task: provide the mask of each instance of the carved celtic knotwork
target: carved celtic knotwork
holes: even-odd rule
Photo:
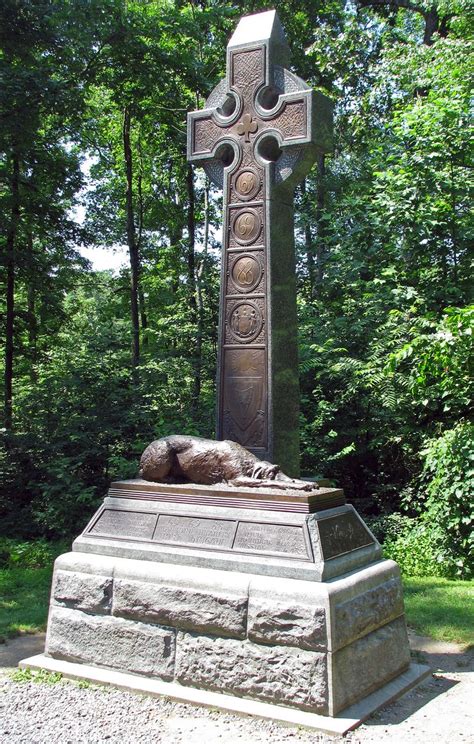
[[[201,153],[212,152],[214,146],[223,133],[222,128],[218,126],[209,118],[207,119],[198,119],[195,121],[194,132],[194,148],[196,153]]]
[[[293,138],[298,138],[306,136],[307,132],[306,115],[306,104],[304,100],[301,101],[286,103],[281,113],[272,118],[261,123],[261,129],[276,129],[284,140],[289,140]]]
[[[252,94],[257,85],[263,82],[264,78],[264,51],[263,47],[259,47],[258,49],[238,52],[232,55],[232,85],[241,90],[243,93]]]

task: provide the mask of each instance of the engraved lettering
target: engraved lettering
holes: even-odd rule
[[[239,522],[234,545],[235,550],[245,551],[266,554],[282,554],[302,559],[309,559],[308,553],[304,537],[303,528],[299,526],[285,525],[263,523]]]
[[[109,509],[105,509],[91,528],[88,534],[96,536],[121,537],[136,538],[145,540],[151,538],[153,534],[157,519],[156,514],[123,510]]]
[[[161,543],[196,546],[198,545],[231,548],[236,526],[236,521],[160,514],[156,530],[153,537],[154,541]]]
[[[345,554],[353,550],[373,544],[374,540],[364,525],[353,512],[348,512],[341,515],[326,518],[318,521],[318,525],[323,555],[326,560]]]
[[[234,220],[232,228],[232,231],[237,241],[242,244],[248,244],[254,241],[259,235],[261,228],[261,219],[257,211],[253,209],[248,209],[239,213]]]
[[[239,237],[246,239],[251,235],[255,228],[256,221],[255,216],[251,213],[242,213],[237,219],[235,225],[235,230]]]

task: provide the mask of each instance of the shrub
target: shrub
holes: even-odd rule
[[[49,542],[43,539],[31,541],[20,541],[2,537],[0,540],[0,567],[13,568],[41,568],[50,566],[60,553],[65,552],[69,549],[69,544],[64,542]]]
[[[439,537],[437,544],[437,560],[445,562],[449,567],[450,575],[465,579],[470,578],[474,572],[474,500],[474,425],[469,422],[462,421],[438,438],[429,440],[422,454],[425,459],[424,468],[420,480],[420,497],[414,507],[421,515],[426,528]]]
[[[415,518],[397,513],[380,517],[368,521],[368,525],[378,540],[382,543],[384,556],[397,562],[403,575],[413,577],[428,576],[447,577],[451,574],[449,567],[440,556],[439,545],[442,536],[437,529],[431,529],[423,518]]]

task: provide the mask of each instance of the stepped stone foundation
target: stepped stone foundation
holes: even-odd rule
[[[399,567],[392,561],[382,559],[379,545],[351,505],[341,504],[341,491],[322,488],[318,499],[340,505],[319,510],[317,503],[296,507],[290,494],[285,496],[284,509],[261,507],[273,494],[223,488],[149,484],[139,480],[113,484],[110,494],[70,551],[56,560],[44,657],[123,672],[180,685],[294,708],[333,717],[406,671],[410,660]],[[220,507],[199,503],[206,491],[221,503]],[[229,504],[240,494],[244,508]]]

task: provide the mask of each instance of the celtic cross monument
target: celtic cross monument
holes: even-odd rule
[[[328,152],[331,146],[332,106],[328,98],[316,92],[289,70],[289,49],[277,14],[274,10],[242,18],[227,47],[227,76],[214,88],[203,109],[188,114],[188,160],[203,167],[211,180],[223,189],[224,196],[218,370],[217,438],[239,442],[260,457],[279,463],[287,474],[297,475],[299,467],[297,337],[293,190],[312,165],[318,152]]]

